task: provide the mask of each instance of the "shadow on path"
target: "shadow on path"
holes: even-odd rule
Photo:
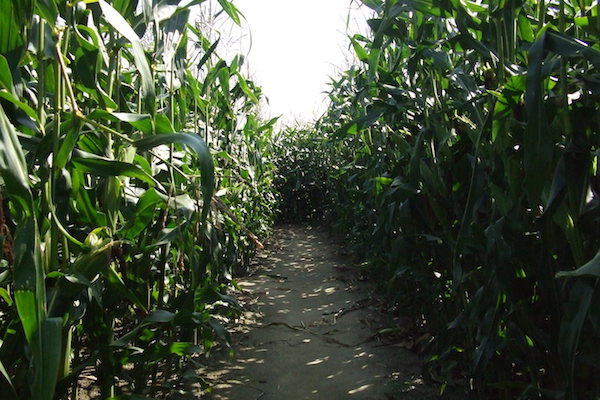
[[[426,399],[435,397],[435,390],[424,386],[419,378],[420,362],[414,354],[400,347],[383,345],[376,338],[377,329],[382,328],[382,318],[371,299],[371,286],[361,281],[357,286],[349,262],[340,254],[340,250],[327,236],[316,228],[305,226],[279,226],[275,232],[275,240],[280,248],[272,254],[263,257],[260,267],[253,276],[242,279],[239,284],[243,291],[242,297],[246,310],[232,337],[235,355],[232,359],[214,355],[206,372],[214,386],[212,393],[205,396],[214,400],[349,399],[355,400]]]

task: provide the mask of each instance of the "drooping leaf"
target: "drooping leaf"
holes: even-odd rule
[[[9,92],[5,91],[0,91],[0,97],[12,103],[19,108],[25,112],[32,120],[37,121],[38,117],[34,109],[27,104],[21,101]]]
[[[0,106],[0,171],[8,190],[12,196],[12,200],[17,203],[25,214],[29,214],[33,213],[32,205],[33,201],[29,186],[29,179],[25,160],[17,134],[15,129],[8,119],[1,105]]]
[[[106,21],[131,43],[132,47],[132,52],[136,66],[140,74],[142,83],[142,96],[148,101],[152,103],[155,95],[154,81],[141,41],[139,37],[121,14],[120,14],[109,4],[104,0],[98,0]]]
[[[0,14],[2,17],[2,24],[0,24],[0,53],[4,56],[10,55],[8,60],[13,66],[16,66],[21,55],[21,50],[24,44],[22,35],[27,23],[25,15],[19,15],[23,5],[10,0],[0,0]]]
[[[369,60],[369,56],[367,52],[360,44],[357,40],[356,35],[352,37],[350,37],[350,38],[352,45],[359,60],[363,62],[368,62]]]
[[[14,88],[11,70],[9,65],[5,57],[0,54],[0,87],[8,91],[9,92],[13,92]]]
[[[219,339],[220,339],[229,347],[231,347],[231,337],[229,333],[219,322],[219,321],[214,318],[210,318],[208,322],[211,327]]]
[[[218,0],[219,3],[223,9],[232,20],[238,25],[242,24],[241,23],[240,16],[241,18],[242,14],[232,2],[228,0]]]
[[[184,133],[177,133],[175,134],[165,134],[146,137],[133,143],[136,148],[143,151],[161,145],[174,143],[190,147],[198,156],[198,161],[200,165],[201,173],[202,190],[204,198],[203,213],[203,220],[208,214],[212,197],[214,191],[215,183],[214,167],[212,157],[206,144],[199,135]]]
[[[155,310],[148,314],[148,315],[144,320],[144,322],[152,322],[167,323],[171,322],[175,319],[176,315],[176,314],[173,313],[165,310]]]
[[[136,211],[130,223],[131,226],[125,231],[128,238],[133,239],[137,237],[149,224],[152,220],[157,209],[164,207],[164,201],[157,193],[155,189],[151,188],[144,193],[139,199],[136,206]]]
[[[104,177],[122,176],[126,176],[139,179],[144,182],[148,183],[149,185],[153,186],[157,183],[151,176],[134,164],[110,159],[78,151],[75,154],[71,161],[80,171]]]
[[[575,277],[579,277],[590,276],[600,277],[600,250],[592,259],[580,267],[575,270],[571,271],[562,271],[557,273],[556,276],[558,278]]]
[[[259,100],[256,96],[255,94],[250,88],[246,79],[238,72],[236,72],[237,80],[238,80],[238,84],[246,96],[255,104],[259,104]]]
[[[140,114],[115,112],[111,114],[121,121],[126,122],[130,124],[137,129],[139,129],[142,133],[147,134],[152,134],[153,130],[152,117],[148,114]]]

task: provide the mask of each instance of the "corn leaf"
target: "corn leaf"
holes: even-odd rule
[[[232,2],[228,0],[218,0],[219,3],[223,9],[232,20],[239,26],[241,22],[239,17],[243,15],[240,12]]]
[[[524,138],[524,164],[526,175],[527,190],[531,201],[535,202],[539,199],[548,169],[553,144],[552,138],[548,136],[548,127],[543,98],[544,77],[542,73],[542,69],[546,44],[546,35],[544,32],[529,50],[529,65],[527,75],[527,89],[525,95],[525,102],[528,118],[526,134]]]
[[[155,180],[148,174],[137,166],[133,164],[121,161],[114,160],[78,151],[72,159],[72,163],[77,167],[77,169],[83,172],[105,177],[118,176],[126,176],[136,178],[153,186],[156,184]]]
[[[204,198],[203,213],[203,220],[208,214],[212,197],[214,191],[215,183],[214,167],[212,157],[206,143],[197,135],[185,133],[177,133],[175,134],[167,134],[151,136],[139,140],[132,143],[135,147],[142,151],[161,145],[174,143],[187,146],[194,150],[198,156],[198,160],[200,165],[201,173],[202,190]]]
[[[20,205],[22,212],[29,214],[33,213],[32,205],[33,201],[31,193],[29,189],[29,180],[25,161],[17,134],[15,129],[8,119],[1,105],[0,106],[0,171],[7,187],[11,193],[14,201]]]
[[[151,102],[155,95],[154,80],[147,59],[139,37],[127,22],[123,16],[116,11],[113,7],[104,0],[98,0],[106,21],[131,43],[133,53],[134,61],[140,74],[142,83],[142,97]]]

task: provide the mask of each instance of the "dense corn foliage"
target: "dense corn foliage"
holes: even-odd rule
[[[266,236],[273,217],[272,166],[265,158],[274,121],[263,122],[256,114],[262,91],[240,73],[243,59],[240,55],[227,62],[217,56],[218,36],[190,17],[191,7],[204,2],[162,0],[67,1],[57,0],[0,0],[0,143],[2,258],[0,269],[0,393],[1,399],[33,399],[74,398],[82,370],[96,377],[101,399],[128,394],[165,397],[182,381],[170,379],[183,359],[208,352],[217,340],[227,344],[228,336],[221,322],[238,311],[236,300],[226,295],[233,270],[244,267],[258,244],[257,236]],[[219,0],[216,12],[239,23],[240,13],[229,0]],[[189,374],[180,370],[179,377],[199,381],[192,359]]]
[[[256,113],[263,93],[242,74],[243,57],[220,59],[218,34],[192,18],[191,7],[208,5],[202,0],[86,0],[0,0],[0,248],[0,394],[3,399],[74,398],[83,372],[94,374],[101,398],[164,397],[181,389],[182,380],[203,384],[192,355],[207,354],[218,340],[226,345],[229,337],[222,323],[239,311],[237,301],[226,294],[234,271],[244,267],[273,222],[275,202],[274,182],[282,198],[281,219],[322,218],[347,235],[397,309],[410,315],[427,358],[427,377],[479,399],[597,399],[600,394],[600,288],[600,199],[599,156],[600,6],[590,0],[573,1],[361,0],[373,10],[370,36],[351,35],[350,46],[359,61],[332,82],[330,110],[313,126],[272,135],[274,120],[264,122]],[[239,23],[241,15],[230,0],[218,0],[218,10],[204,9]]]
[[[324,215],[333,226],[347,234],[400,310],[411,314],[415,325],[432,334],[423,347],[429,358],[427,369],[430,378],[464,389],[470,399],[514,398],[596,399],[600,394],[600,288],[600,255],[599,114],[600,21],[598,4],[588,0],[515,1],[421,0],[363,0],[373,11],[371,36],[352,35],[350,44],[360,62],[333,80],[330,96],[332,107],[313,128],[288,132],[279,153],[286,162],[284,179],[278,180],[286,209],[299,218]]]

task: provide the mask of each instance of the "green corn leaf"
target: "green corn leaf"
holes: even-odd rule
[[[174,127],[169,119],[166,115],[162,114],[156,114],[154,120],[154,134],[170,134],[175,133]]]
[[[125,122],[129,124],[136,129],[140,130],[144,134],[154,134],[154,127],[151,114],[143,114],[119,112],[110,112],[97,109],[88,115],[89,119],[100,122],[106,120],[114,122],[118,121]]]
[[[37,13],[53,28],[54,28],[57,21],[57,17],[59,16],[59,12],[57,3],[57,0],[36,0],[35,3],[35,8]]]
[[[115,113],[112,113],[112,115],[121,121],[128,123],[145,134],[152,134],[153,130],[152,117],[148,114],[121,113]]]
[[[83,171],[73,170],[72,175],[75,191],[74,189],[75,206],[85,222],[93,226],[106,226],[107,223],[105,215],[101,213],[87,190],[82,187],[81,182],[85,174]]]
[[[551,186],[550,193],[547,200],[546,204],[544,208],[543,216],[552,216],[563,199],[565,195],[566,191],[566,170],[564,158],[561,158],[557,164]]]
[[[528,117],[526,134],[524,138],[524,164],[526,176],[527,191],[531,202],[535,204],[538,200],[544,184],[552,153],[553,141],[548,135],[548,121],[545,111],[543,96],[544,78],[542,74],[542,67],[546,42],[546,35],[544,32],[529,50],[529,66],[527,74],[527,89],[525,95],[525,104]]]
[[[81,123],[79,119],[73,118],[69,122],[67,126],[67,131],[64,139],[62,143],[56,156],[56,164],[58,168],[64,168],[66,165],[76,144],[79,137],[81,127]]]
[[[218,0],[219,3],[223,9],[232,20],[238,25],[242,24],[241,23],[240,17],[243,16],[240,12],[232,2],[228,0]]]
[[[161,23],[173,17],[178,10],[182,10],[177,5],[173,4],[169,4],[165,2],[160,2],[154,6],[153,11],[153,16],[156,23]]]
[[[382,39],[378,39],[377,35],[375,41],[374,41],[369,54],[369,76],[371,80],[374,80],[376,76],[381,55]]]
[[[43,321],[40,332],[42,346],[38,355],[34,353],[34,357],[39,357],[36,361],[36,372],[32,390],[34,400],[50,400],[54,399],[54,394],[57,378],[57,373],[62,355],[62,334],[63,322],[62,318],[48,318]]]
[[[112,249],[118,245],[118,242],[111,241],[95,248],[80,257],[71,265],[70,270],[72,271],[72,275],[78,276],[82,276],[85,280],[90,281],[97,275],[102,273],[107,268],[111,261]]]
[[[0,286],[0,297],[9,305],[7,306],[11,306],[13,305],[13,301],[11,296],[8,290]],[[0,344],[1,346],[1,341]]]
[[[381,0],[361,0],[362,3],[368,7],[376,11],[380,11],[382,9],[384,2]]]
[[[0,90],[0,97],[12,103],[16,106],[22,110],[31,118],[35,121],[38,121],[38,116],[34,109],[27,104],[21,101],[9,92]]]
[[[12,200],[20,206],[22,212],[28,215],[33,214],[33,201],[29,186],[29,179],[24,156],[21,147],[16,130],[10,122],[7,117],[1,105],[0,108],[0,172],[5,182],[8,192],[11,193]]]
[[[219,43],[220,39],[220,36],[205,52],[204,54],[198,63],[197,66],[198,69],[201,69],[204,65],[210,58],[216,49]]]
[[[20,204],[26,217],[18,225],[14,246],[15,250],[14,275],[15,302],[26,338],[31,347],[34,362],[33,399],[52,399],[57,377],[56,372],[60,358],[60,332],[56,330],[56,320],[45,320],[46,298],[40,239],[35,218],[31,216],[34,208],[32,195],[29,188],[27,170],[25,166],[24,157],[15,131],[0,106],[0,167],[7,189],[15,201]],[[58,348],[55,342],[58,334]]]
[[[375,123],[383,114],[385,110],[381,108],[375,108],[367,114],[356,119],[346,124],[334,133],[334,137],[342,137],[347,134],[356,134],[369,127]]]
[[[44,278],[40,251],[39,234],[37,233],[35,221],[31,216],[19,225],[15,239],[15,244],[14,295],[18,313],[28,342],[34,346],[37,340],[36,335],[40,333],[40,324],[44,317],[45,297]]]
[[[110,5],[104,0],[98,0],[106,21],[131,43],[133,53],[134,61],[141,77],[142,85],[142,96],[149,101],[153,101],[155,95],[154,84],[154,80],[139,37],[123,17]]]
[[[393,4],[386,2],[386,8],[383,19],[379,25],[374,37],[370,50],[369,57],[369,78],[372,82],[376,77],[384,45],[385,33],[393,24],[396,18],[405,8],[403,3],[397,3],[391,6],[388,5]]]
[[[276,117],[269,120],[261,126],[258,128],[258,132],[262,132],[272,130],[272,129],[275,125],[279,119],[279,117]]]
[[[164,310],[153,310],[144,320],[144,322],[151,322],[168,323],[172,322],[175,318],[177,314]]]
[[[74,157],[72,158],[72,162],[76,167],[80,171],[104,177],[121,176],[125,176],[138,179],[149,184],[151,186],[155,186],[157,183],[151,176],[134,164],[110,159],[79,151],[74,153]]]
[[[572,271],[562,271],[557,273],[556,276],[557,278],[576,277],[591,276],[600,277],[600,250],[594,257],[589,261],[577,269]]]
[[[169,199],[167,195],[157,192],[162,199],[165,204],[169,201],[169,207],[175,211],[179,215],[183,216],[186,220],[191,218],[191,217],[196,210],[196,202],[187,194],[180,195],[174,196]]]
[[[9,92],[13,92],[14,88],[11,70],[9,65],[5,57],[0,54],[0,86]]]
[[[213,160],[208,147],[199,135],[184,133],[178,133],[174,134],[167,134],[151,136],[136,141],[132,144],[141,151],[147,150],[155,147],[161,145],[174,143],[187,146],[194,150],[198,156],[201,172],[201,176],[202,190],[204,199],[203,212],[203,219],[207,218],[215,185],[215,180]]]
[[[185,230],[185,224],[181,224],[173,228],[168,228],[162,229],[158,235],[157,235],[156,239],[153,243],[146,247],[147,250],[153,249],[158,247],[164,245],[174,242],[181,239]]]
[[[112,347],[121,347],[119,348],[127,347],[130,342],[138,338],[139,332],[144,328],[150,324],[148,323],[141,323],[135,327],[130,330],[119,338],[112,341],[110,345]]]
[[[413,7],[414,9],[426,14],[439,17],[447,14],[446,10],[437,5],[443,3],[431,0],[406,0],[406,3]]]
[[[78,283],[83,284],[92,280],[95,276],[100,275],[104,276],[109,284],[113,286],[114,290],[124,298],[128,299],[140,309],[145,312],[147,311],[145,306],[133,292],[128,288],[123,280],[112,264],[112,253],[113,249],[119,246],[121,242],[109,241],[101,245],[76,260],[71,267],[72,275],[75,277],[80,276]]]
[[[236,75],[238,79],[238,84],[244,93],[254,104],[258,104],[259,103],[259,99],[257,98],[255,94],[250,88],[246,79],[238,72],[236,72]]]
[[[105,272],[105,276],[107,280],[114,289],[119,294],[133,303],[140,310],[144,313],[147,313],[147,310],[145,306],[139,299],[132,290],[129,289],[118,272],[115,270],[114,265],[109,265]]]
[[[48,400],[52,399],[57,376],[58,363],[60,359],[60,332],[56,330],[57,322],[53,319],[47,320],[45,315],[46,297],[42,259],[40,250],[41,246],[34,217],[29,217],[24,221],[20,223],[15,239],[15,267],[14,271],[15,301],[17,305],[17,309],[27,340],[31,347],[33,358],[33,369],[34,377],[32,390],[33,394],[33,399]],[[53,346],[46,348],[46,343]],[[58,346],[55,344],[58,335]]]
[[[106,110],[110,111],[118,109],[118,105],[104,90],[100,85],[100,81],[98,80],[95,85],[95,93],[93,90],[92,93],[93,97],[98,101],[100,107]]]
[[[211,86],[215,81],[217,78],[218,74],[221,69],[222,68],[227,66],[226,62],[222,60],[220,60],[207,74],[203,84],[202,87],[201,95],[205,96],[207,92]]]
[[[547,50],[551,51],[564,57],[580,57],[582,56],[592,63],[596,69],[600,69],[600,52],[582,41],[552,30],[545,31]]]
[[[12,0],[0,0],[0,15],[2,19],[2,23],[0,25],[0,54],[5,55],[11,55],[10,59],[12,64],[15,66],[19,59],[13,60],[14,56],[20,53],[19,49],[23,46],[22,30],[25,28],[24,21],[19,19],[17,15],[19,10],[22,5],[17,3]]]
[[[226,303],[230,306],[236,309],[241,309],[241,306],[235,298],[231,296],[220,293],[216,288],[208,286],[200,286],[195,290],[194,297],[194,301],[198,304],[212,304],[218,301],[222,301]]]
[[[350,37],[351,42],[357,56],[360,61],[365,62],[367,63],[369,60],[369,56],[367,52],[360,44],[356,39],[357,35],[353,35],[355,36]]]
[[[520,35],[522,39],[529,42],[533,42],[535,38],[533,30],[531,27],[531,23],[530,22],[525,15],[521,14],[520,14],[518,18],[518,26]]]
[[[230,77],[231,77],[229,68],[226,66],[221,68],[220,68],[217,75],[219,80],[222,92],[226,99],[229,104],[230,100]]]
[[[443,51],[431,49],[425,49],[423,52],[423,56],[428,57],[426,58],[431,58],[433,62],[433,66],[442,70],[447,70],[452,67],[450,59],[447,53]]]
[[[214,318],[209,318],[208,322],[210,326],[213,330],[219,339],[220,339],[225,343],[227,347],[231,347],[231,337],[229,332],[223,327],[219,321]]]

